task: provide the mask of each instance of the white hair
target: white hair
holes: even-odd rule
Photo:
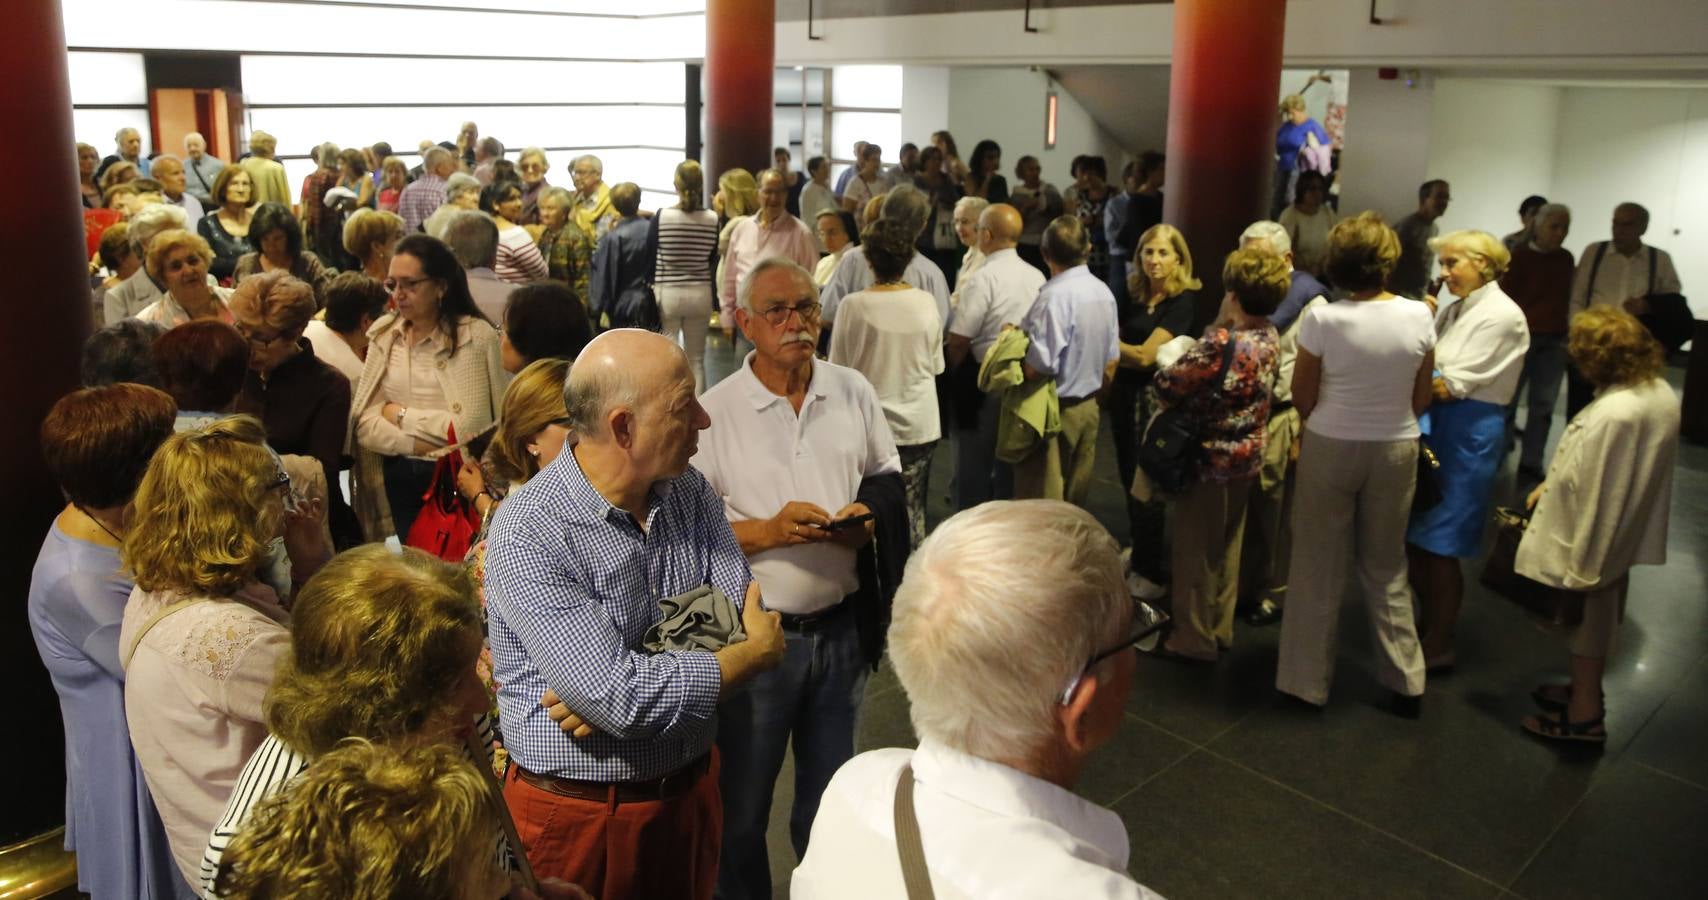
[[[752,314],[753,309],[751,301],[753,288],[758,278],[766,272],[779,269],[790,271],[812,289],[816,299],[816,285],[810,272],[791,259],[784,257],[769,257],[757,262],[738,282],[738,307]]]
[[[173,229],[189,229],[186,212],[180,205],[166,203],[147,206],[133,215],[129,223],[129,237],[132,246],[139,255],[145,252],[148,246],[160,232]]]
[[[1260,220],[1247,227],[1240,236],[1241,246],[1249,242],[1260,241],[1267,243],[1273,253],[1284,256],[1292,251],[1291,238],[1286,228],[1272,220]]]
[[[454,158],[452,152],[438,145],[435,145],[423,153],[422,157],[424,169],[430,174],[442,164],[453,162]]]
[[[953,210],[953,216],[958,216],[964,211],[970,211],[976,215],[981,215],[986,208],[991,205],[989,199],[968,195],[960,198],[956,203]]]
[[[980,758],[998,760],[1027,758],[1046,748],[1056,735],[1055,715],[1064,689],[1080,674],[1091,657],[1118,640],[1127,625],[1131,601],[1124,585],[1116,542],[1087,511],[1062,501],[1031,500],[990,502],[953,516],[932,533],[911,556],[895,598],[888,640],[890,658],[910,702],[911,721],[918,736]]]
[[[603,175],[602,161],[597,156],[590,154],[586,154],[575,157],[570,164],[572,169],[585,163],[589,165],[595,173]]]
[[[1567,205],[1559,203],[1550,202],[1544,204],[1536,210],[1533,221],[1540,222],[1552,217],[1558,216],[1571,217],[1571,211]]]

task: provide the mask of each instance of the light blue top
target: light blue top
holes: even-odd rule
[[[182,880],[130,743],[124,705],[124,673],[120,664],[118,641],[125,603],[134,585],[121,571],[118,550],[70,537],[55,524],[49,531],[34,567],[27,603],[29,624],[39,653],[59,697],[64,727],[67,782],[65,849],[78,852],[78,888],[94,898],[188,898],[196,896]]]
[[[1031,338],[1025,357],[1025,363],[1038,372],[1055,378],[1058,396],[1064,401],[1083,399],[1102,387],[1106,366],[1119,356],[1117,312],[1113,295],[1105,283],[1093,275],[1085,265],[1079,265],[1049,279],[1020,327]]]

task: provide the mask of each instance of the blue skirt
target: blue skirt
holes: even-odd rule
[[[1441,462],[1436,474],[1443,500],[1431,509],[1412,515],[1406,542],[1436,555],[1465,559],[1479,554],[1488,517],[1493,481],[1505,451],[1505,407],[1483,401],[1459,400],[1435,403],[1426,413],[1425,440]]]

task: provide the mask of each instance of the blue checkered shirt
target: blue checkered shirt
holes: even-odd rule
[[[572,451],[565,453],[505,499],[490,524],[486,555],[485,585],[491,653],[505,746],[520,765],[533,773],[586,781],[623,782],[657,779],[709,752],[715,736],[715,713],[723,676],[710,652],[645,653],[640,646],[648,627],[661,619],[660,600],[710,583],[741,605],[751,574],[718,495],[694,468],[655,487],[644,531],[590,486]],[[548,685],[598,733],[579,741],[564,735],[538,702]]]

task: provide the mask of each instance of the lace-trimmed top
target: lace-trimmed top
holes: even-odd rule
[[[164,825],[176,861],[187,884],[197,884],[203,848],[245,763],[267,734],[262,703],[279,661],[289,649],[288,617],[271,588],[255,583],[230,599],[202,599],[161,620],[143,636],[126,670],[125,704],[131,740]],[[136,588],[126,606],[119,641],[120,650],[130,646],[140,628],[156,610],[185,598],[173,591],[149,592]]]

